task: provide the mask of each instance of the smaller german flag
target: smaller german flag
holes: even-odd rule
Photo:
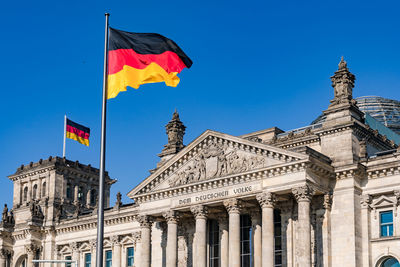
[[[75,140],[84,145],[89,146],[89,144],[90,128],[84,126],[67,119],[66,122],[66,137]]]

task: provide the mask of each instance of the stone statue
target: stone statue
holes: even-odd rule
[[[116,195],[116,200],[115,207],[119,209],[122,204],[122,196],[120,192],[119,191]]]
[[[2,220],[3,222],[7,222],[8,216],[8,209],[7,204],[4,204],[4,206],[2,214]]]

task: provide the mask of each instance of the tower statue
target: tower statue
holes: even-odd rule
[[[184,126],[179,117],[179,113],[175,110],[172,117],[171,121],[165,126],[166,130],[166,133],[168,137],[168,143],[164,147],[161,153],[158,156],[162,159],[157,165],[157,167],[162,166],[167,160],[176,154],[184,148],[183,139],[185,132],[186,127]]]
[[[347,63],[342,56],[338,69],[331,78],[332,84],[333,89],[334,87],[334,98],[331,102],[331,106],[334,106],[338,104],[345,104],[350,103],[353,98],[352,93],[354,86],[355,79],[355,75],[351,73],[347,67]]]

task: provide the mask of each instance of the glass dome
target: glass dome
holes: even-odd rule
[[[387,127],[392,130],[398,134],[400,134],[400,101],[388,99],[382,97],[376,96],[364,96],[355,98],[358,106],[362,112],[367,113]],[[317,119],[312,122],[312,124],[316,124],[325,121],[326,117],[322,113]]]

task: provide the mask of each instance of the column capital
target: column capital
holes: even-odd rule
[[[364,194],[366,195],[361,195],[360,198],[360,203],[362,208],[369,208],[369,206],[372,202],[372,196],[368,194]]]
[[[140,226],[140,227],[144,227],[149,228],[151,227],[153,221],[151,216],[145,215],[139,215],[135,217],[137,218],[135,219],[139,222]]]
[[[276,198],[275,194],[270,192],[264,192],[257,195],[256,198],[259,203],[261,207],[262,208],[266,208],[266,207],[270,208],[274,208],[275,205],[277,201]]]
[[[329,193],[324,194],[323,203],[323,207],[327,210],[331,210],[332,202],[332,193],[329,192]]]
[[[134,245],[135,245],[139,242],[141,241],[141,232],[139,231],[134,232],[132,233],[132,237]]]
[[[207,219],[208,215],[208,207],[203,205],[198,205],[190,207],[191,213],[194,215],[195,219]]]
[[[298,202],[304,202],[302,201],[310,202],[314,194],[314,190],[310,185],[306,184],[307,185],[296,187],[298,188],[292,188],[292,193]]]
[[[169,211],[163,213],[163,216],[166,220],[168,224],[173,223],[173,224],[177,224],[180,217],[178,212],[173,210],[169,210]]]
[[[0,250],[0,258],[6,258],[7,256],[13,254],[8,250],[3,248],[1,249]]]
[[[238,199],[234,198],[232,198],[224,201],[223,203],[225,207],[229,214],[230,213],[240,213],[240,212],[242,208],[242,201]]]
[[[30,244],[25,245],[25,249],[27,254],[29,254],[34,255],[39,249],[40,251],[40,247],[35,244],[32,243]]]

